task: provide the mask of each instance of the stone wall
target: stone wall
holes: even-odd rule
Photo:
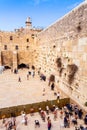
[[[50,74],[54,74],[56,78],[56,85],[71,96],[76,100],[80,101],[83,104],[86,100],[87,102],[87,2],[84,2],[62,18],[44,30],[38,35],[36,45],[35,61],[35,65],[37,68],[41,68],[41,72],[45,74],[49,79]],[[69,70],[69,66],[72,65],[77,67],[77,69],[76,73],[74,73],[74,75],[72,83],[69,83],[69,76],[72,72]],[[57,67],[56,61],[59,57],[61,60],[61,67]]]
[[[1,53],[2,65],[8,66],[11,67],[12,65],[13,59],[12,55],[12,51],[2,51]]]
[[[56,86],[60,88],[72,98],[83,104],[87,101],[87,49],[87,0],[80,5],[51,25],[47,28],[40,32],[42,30],[29,29],[25,29],[23,28],[18,31],[14,32],[4,32],[0,31],[0,65],[7,65],[14,68],[23,63],[26,64],[35,66],[37,70],[41,67],[41,72],[45,74],[47,78],[48,79],[51,74],[55,75],[55,80]]]
[[[10,67],[13,69],[17,68],[19,66],[17,65],[23,64],[21,63],[31,66],[29,65],[33,65],[33,49],[34,51],[33,47],[34,48],[35,37],[39,31],[40,31],[42,30],[37,30],[36,28],[36,30],[32,28],[33,29],[28,29],[24,28],[17,31],[11,32],[4,32],[0,31],[0,49],[1,53],[0,54],[0,65],[2,65]]]

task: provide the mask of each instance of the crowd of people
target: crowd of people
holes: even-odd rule
[[[55,130],[53,129],[54,123],[54,121],[59,121],[60,119],[60,128],[69,128],[73,127],[73,130],[87,130],[87,114],[84,114],[83,110],[82,109],[77,106],[79,105],[69,104],[65,104],[67,105],[61,108],[58,108],[58,106],[54,105],[50,108],[49,106],[46,106],[45,110],[44,110],[41,108],[38,109],[38,114],[41,118],[42,119],[39,118],[35,119],[33,123],[34,123],[35,127],[36,128],[40,128],[41,124],[41,120],[44,122],[46,122],[47,129],[50,130],[51,130],[52,127],[52,130]],[[4,117],[3,116],[2,123],[3,127],[7,128],[5,129],[8,130],[17,130],[17,125],[18,125],[17,121],[17,117],[13,116],[9,119],[8,119]],[[25,111],[22,111],[20,115],[21,116],[20,120],[21,124],[26,126],[29,125],[29,118],[28,114],[25,113]],[[29,115],[32,117],[36,116],[34,114],[34,113]],[[84,123],[80,124],[80,122],[81,121]]]
[[[57,108],[59,107],[54,105],[50,108],[49,106],[46,106],[46,108],[44,111],[43,108],[39,108],[38,112],[40,117],[43,122],[46,122],[47,129],[49,130],[53,129],[53,123],[55,123],[51,120],[58,121],[60,119],[61,119],[60,126],[61,127],[65,128],[69,128],[73,127],[73,130],[87,130],[87,114],[84,115],[83,111],[82,109],[77,106],[79,105],[71,104],[65,104],[67,105],[61,108]],[[12,116],[10,119],[5,118],[5,116],[2,120],[2,124],[1,125],[7,129],[5,130],[17,130],[18,123],[17,122],[17,117]],[[23,111],[22,111],[20,115],[21,117],[21,121],[20,119],[21,124],[26,125],[26,126],[29,125],[29,118],[27,114]],[[26,79],[29,80],[30,75],[31,76],[34,77],[35,75],[35,70],[31,70],[33,71],[28,71]],[[41,124],[41,121],[37,118],[33,123],[35,124],[35,129],[36,127],[40,128]],[[43,73],[42,75],[39,71],[40,80],[46,81],[46,77]],[[56,97],[58,98],[56,98],[59,102],[59,100],[61,96],[60,92],[59,91],[55,93]],[[50,85],[50,89],[53,91],[54,91],[55,85],[53,81]],[[20,76],[19,75],[18,82],[21,82],[22,80]],[[43,94],[42,94],[44,97],[45,93],[45,88],[43,88]],[[82,120],[83,122],[81,125],[79,122],[79,120]],[[16,70],[13,72],[16,74],[19,72]],[[30,115],[33,116],[34,116],[33,112],[31,112]],[[51,116],[52,115],[54,116]]]

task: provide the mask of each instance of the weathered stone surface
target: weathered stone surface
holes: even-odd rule
[[[40,29],[31,28],[25,27],[27,28],[21,28],[13,32],[4,32],[0,31],[0,48],[2,56],[1,61],[0,59],[0,64],[5,66],[9,66],[9,67],[13,68],[13,69],[18,67],[18,65],[22,63],[26,64],[30,65],[28,64],[33,64],[34,46],[33,48],[34,44],[35,40],[36,40],[35,36],[42,30]],[[15,57],[15,55],[14,51],[15,52],[17,53]],[[26,23],[27,25],[28,27],[28,23]],[[30,22],[29,25],[30,27]],[[11,53],[8,52],[10,51]]]
[[[41,68],[41,72],[45,74],[48,79],[51,74],[55,75],[55,77],[56,85],[62,89],[64,91],[70,96],[77,100],[81,101],[82,104],[87,101],[87,73],[87,2],[85,1],[77,7],[53,24],[47,28],[42,31],[41,30],[25,29],[21,29],[20,31],[14,32],[0,32],[0,45],[1,53],[4,49],[5,45],[7,45],[7,50],[5,50],[9,53],[3,54],[1,62],[5,65],[11,66],[12,62],[14,61],[14,67],[19,64],[23,63],[36,66],[37,71],[40,67]],[[72,75],[74,79],[72,83],[73,84],[69,84],[68,79],[70,75],[69,68],[66,66],[74,64],[78,67],[78,71]],[[10,49],[12,52],[16,50],[17,52],[17,61],[16,63],[12,58],[11,54],[9,52]],[[61,68],[57,67],[56,60],[57,58],[61,58],[61,64],[62,62]],[[13,40],[10,40],[10,36],[12,36]]]
[[[12,58],[13,60],[12,55],[12,51],[2,51],[1,54],[2,61],[2,65],[8,66],[11,67],[12,65]]]
[[[62,18],[52,25],[50,26],[46,29],[41,32],[38,36],[37,45],[38,43],[37,52],[39,53],[38,60],[39,61],[35,63],[40,67],[41,67],[41,71],[47,75],[49,77],[50,74],[54,74],[56,78],[56,81],[59,81],[59,84],[57,83],[58,86],[71,96],[75,97],[75,100],[79,98],[79,99],[82,103],[86,101],[87,101],[87,90],[86,83],[84,80],[87,76],[87,62],[86,64],[87,58],[87,16],[86,18],[87,10],[87,2],[84,2]],[[68,79],[68,72],[67,65],[69,65],[70,64],[75,64],[78,66],[78,70],[76,74],[75,75],[73,83],[70,85],[69,86]],[[62,71],[61,78],[59,75],[59,68],[53,67],[57,65],[56,64],[55,62],[57,57],[61,58],[62,62],[62,67],[64,67],[64,70]],[[44,61],[44,57],[45,57],[47,62]],[[84,88],[85,85],[85,89]]]

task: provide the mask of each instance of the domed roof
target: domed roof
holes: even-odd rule
[[[26,22],[31,22],[31,18],[29,17],[27,17]]]

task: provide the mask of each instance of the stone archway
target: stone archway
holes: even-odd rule
[[[18,69],[20,69],[27,68],[28,70],[29,66],[27,64],[23,63],[22,63],[18,65]]]
[[[17,54],[17,65],[18,69],[21,68],[29,68],[30,63],[31,65],[31,60],[30,53],[26,51],[19,51]]]
[[[7,64],[6,66],[4,66],[6,70],[9,69],[11,69],[11,66],[10,68]]]

